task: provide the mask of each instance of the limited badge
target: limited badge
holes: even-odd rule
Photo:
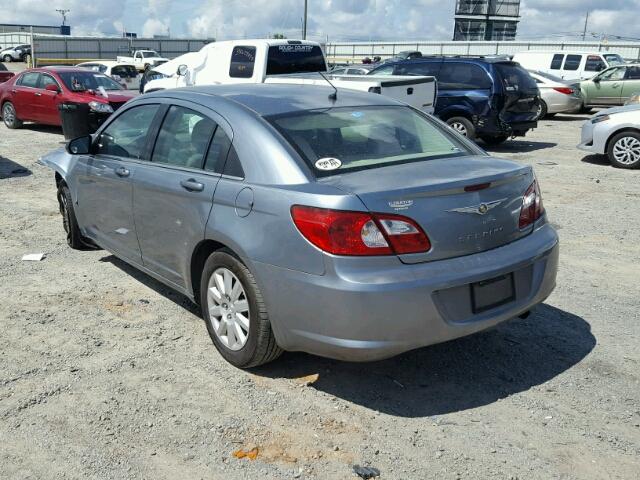
[[[320,170],[326,171],[335,170],[341,167],[342,163],[339,159],[333,158],[323,158],[315,161],[315,167]]]

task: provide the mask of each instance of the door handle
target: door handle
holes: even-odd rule
[[[12,89],[11,92],[12,93],[14,94],[18,92],[17,91],[16,89]]]
[[[130,175],[130,171],[124,167],[119,167],[115,169],[115,173],[120,177],[127,177]]]
[[[616,88],[620,85],[618,83],[614,83],[612,86],[614,88]]]
[[[181,181],[180,184],[185,190],[192,192],[200,192],[204,190],[204,184],[199,182],[192,178],[190,179]]]
[[[34,95],[37,96],[42,96],[42,94],[38,92],[35,92]]]

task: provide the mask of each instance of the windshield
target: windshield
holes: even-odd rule
[[[274,75],[298,73],[311,72],[323,72],[327,71],[324,55],[320,47],[315,45],[289,44],[269,46],[267,69],[266,75]]]
[[[68,89],[72,91],[77,91],[96,90],[101,86],[106,90],[121,90],[123,89],[117,82],[106,76],[97,72],[89,71],[84,72],[74,71],[64,72],[58,72],[59,76]]]
[[[359,170],[382,167],[387,165],[423,161],[436,158],[464,156],[471,153],[464,145],[424,116],[409,107],[399,106],[369,106],[365,107],[347,107],[299,112],[266,117],[298,152],[318,177]]]
[[[159,57],[159,55],[154,51],[146,51],[146,50],[141,52],[145,58],[155,57]]]
[[[616,54],[605,54],[603,55],[609,65],[609,66],[613,66],[625,64],[626,63],[622,57],[620,55]]]
[[[516,63],[496,63],[495,65],[501,77],[502,77],[505,88],[508,92],[531,90],[537,90],[537,85],[534,80],[525,69]]]

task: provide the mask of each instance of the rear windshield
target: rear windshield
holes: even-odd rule
[[[121,65],[112,67],[111,72],[112,75],[117,75],[123,78],[136,78],[138,74],[136,67],[132,65]]]
[[[564,83],[563,79],[559,77],[545,72],[539,71],[535,71],[534,73],[539,76],[551,81],[560,83]]]
[[[298,152],[318,177],[396,164],[423,161],[436,158],[456,157],[472,153],[466,147],[443,129],[419,113],[408,107],[400,106],[369,106],[365,107],[345,107],[306,111],[266,117]]]
[[[100,73],[89,71],[84,72],[76,71],[59,71],[58,74],[68,89],[72,91],[78,91],[95,90],[102,86],[105,90],[122,90],[123,88],[116,82],[107,76]]]
[[[535,81],[523,67],[516,63],[497,63],[495,65],[503,81],[505,88],[508,92],[528,90],[534,90],[538,88]]]
[[[603,54],[604,57],[610,66],[612,66],[621,65],[626,63],[622,57],[620,55],[616,54]]]
[[[288,74],[310,72],[323,72],[327,70],[323,52],[319,46],[315,45],[287,44],[283,45],[269,46],[267,69],[267,75],[273,75]]]

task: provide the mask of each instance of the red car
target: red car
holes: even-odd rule
[[[14,73],[7,70],[6,66],[1,63],[0,64],[0,83],[6,82],[8,80],[14,76]]]
[[[90,112],[105,118],[138,93],[125,90],[115,81],[103,74],[85,69],[72,67],[45,67],[25,70],[0,85],[0,111],[5,125],[9,128],[19,128],[24,121],[60,126],[62,122],[57,105],[64,103],[87,104]]]

